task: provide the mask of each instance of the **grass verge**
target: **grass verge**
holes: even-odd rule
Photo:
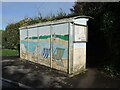
[[[18,56],[19,54],[18,50],[6,49],[1,49],[0,52],[0,56]]]

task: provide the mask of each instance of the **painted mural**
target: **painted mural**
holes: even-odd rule
[[[21,43],[25,40],[27,41],[27,39],[25,39],[27,37],[27,30],[20,30],[20,57],[23,59],[28,59],[28,42],[24,43]]]
[[[55,64],[60,66],[65,67],[67,62],[68,56],[68,35],[55,35],[54,33],[53,38],[53,58],[52,56],[53,60],[53,65],[55,65]]]
[[[53,25],[52,36],[53,51],[53,56],[52,57],[53,59],[52,64],[53,68],[55,68],[59,70],[61,70],[67,72],[67,67],[68,63],[67,65],[68,61],[68,43],[69,39],[68,30],[68,23],[63,23],[65,24]]]
[[[28,29],[28,32],[27,32],[22,31],[24,32],[20,34],[27,33],[29,34],[24,35],[20,35],[23,36],[21,40],[21,56],[22,54],[21,58],[27,59],[34,62],[39,63],[43,65],[50,66],[50,52],[51,54],[50,44],[52,43],[53,50],[52,57],[52,64],[53,68],[54,68],[68,72],[67,71],[68,54],[68,38],[69,40],[68,32],[66,26],[68,24],[61,24],[63,25],[58,25],[54,27],[53,28],[51,35],[52,33],[52,42],[49,40],[51,39],[50,32],[50,26],[45,26],[37,28],[32,29]],[[61,31],[62,30],[64,31]]]

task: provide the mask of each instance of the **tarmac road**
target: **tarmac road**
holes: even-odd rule
[[[16,85],[3,81],[2,82],[2,88],[21,88],[17,86]]]
[[[116,78],[113,78],[98,70],[96,69],[98,68],[88,68],[88,69],[85,73],[79,74],[73,77],[68,77],[64,75],[60,74],[59,74],[53,70],[49,69],[28,61],[24,60],[20,60],[20,58],[16,57],[3,57],[2,64],[2,77],[9,80],[16,82],[21,83],[25,85],[29,86],[33,88],[120,88],[120,79]],[[3,87],[9,87],[9,86],[14,88],[14,85],[12,86],[7,83],[3,82]]]

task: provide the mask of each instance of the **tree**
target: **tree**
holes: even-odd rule
[[[91,56],[89,56],[89,59],[92,57],[91,59],[95,61],[92,62],[96,62],[93,64],[96,64],[97,61],[99,65],[100,64],[103,65],[103,61],[106,65],[108,65],[112,73],[113,72],[120,72],[120,65],[119,67],[120,59],[119,61],[120,57],[120,29],[119,25],[120,21],[120,2],[116,2],[112,3],[108,2],[100,2],[102,3],[94,2],[95,3],[91,2],[76,2],[74,6],[70,9],[73,14],[78,15],[85,15],[90,16],[94,18],[94,20],[91,20],[88,22],[89,26],[89,36],[88,47],[89,51],[88,52]],[[92,54],[93,52],[93,56]],[[96,59],[95,57],[96,55]]]
[[[6,30],[3,37],[3,43],[5,43],[5,47],[7,48],[14,49],[18,49],[19,39],[19,27],[20,27],[18,23],[16,24],[9,24],[6,28]]]
[[[72,10],[70,11],[77,15],[82,15],[95,16],[100,12],[101,12],[103,5],[107,4],[103,2],[101,3],[95,2],[97,3],[93,2],[95,3],[87,2],[75,2],[75,6],[74,4],[73,8],[69,9]]]
[[[4,32],[4,30],[0,30],[0,50],[2,47],[2,35]]]

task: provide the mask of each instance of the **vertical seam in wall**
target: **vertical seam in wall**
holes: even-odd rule
[[[73,44],[74,36],[74,31],[75,29],[74,24],[73,22],[71,31],[72,33],[72,37],[71,46],[72,50],[71,55],[71,73],[73,73],[73,69],[74,65],[73,67],[74,63],[73,65],[74,60],[73,62],[74,57],[73,59],[74,56],[73,55],[74,51],[73,47],[74,43]]]
[[[50,26],[50,37],[51,35],[50,40],[50,66],[52,69],[52,48],[53,50],[52,41],[52,23]]]
[[[68,70],[67,68],[68,72],[69,75],[70,71],[70,21],[68,24],[68,32],[69,36],[68,49]]]
[[[20,49],[21,47],[21,30],[19,30],[19,34],[20,40],[19,38],[20,42],[19,40],[20,45]],[[19,55],[20,53],[20,57],[21,59],[21,48],[20,50]]]
[[[38,43],[38,47],[39,45],[39,27],[37,27],[37,31]],[[38,58],[37,56],[37,64],[39,60],[39,51],[37,47]]]
[[[69,51],[68,56],[69,54],[69,58],[68,62],[69,60],[68,65],[68,74],[71,74],[73,71],[73,29],[74,31],[73,26],[72,24],[72,29],[69,21],[68,25],[69,39]]]
[[[74,42],[73,42],[75,38],[75,27],[74,22],[72,27],[73,33],[72,37],[73,35],[72,47],[73,51],[72,49],[73,53],[72,54],[72,72],[75,70],[73,69],[74,67],[74,63],[73,65],[74,61],[74,55],[73,57],[74,53]]]
[[[68,28],[69,40],[69,50],[68,57],[69,55],[68,64],[68,74],[70,74],[70,59],[71,61],[70,54],[70,37],[71,39],[70,34],[70,27],[69,23],[70,25],[70,21],[68,24]]]
[[[29,53],[29,45],[28,40],[29,36],[28,29],[26,26],[27,34],[27,38],[28,36],[27,40],[28,50]],[[29,61],[29,59],[28,56],[29,57],[27,53],[27,58]]]

